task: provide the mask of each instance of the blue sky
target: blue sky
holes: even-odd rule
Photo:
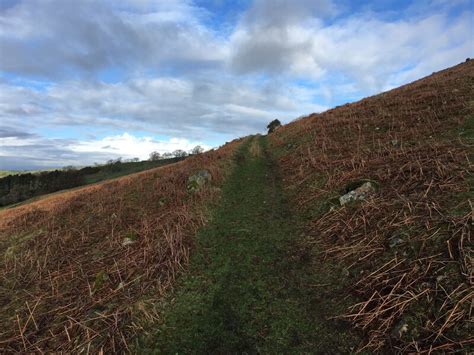
[[[112,0],[1,0],[0,5],[0,169],[34,169],[100,163],[112,158],[146,158],[151,151],[188,150],[198,144],[208,148],[218,146],[236,137],[264,131],[267,123],[276,117],[284,122],[393,88],[474,57],[474,0],[375,1],[371,2],[319,0],[253,0],[228,1],[220,0],[123,0],[119,2]]]

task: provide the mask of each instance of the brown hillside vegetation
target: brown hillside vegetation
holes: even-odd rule
[[[472,346],[473,265],[472,242],[473,211],[474,61],[471,60],[400,88],[319,114],[314,114],[280,128],[270,135],[270,141],[278,157],[284,184],[292,203],[300,212],[308,214],[305,243],[319,251],[320,257],[345,266],[341,276],[348,279],[353,288],[349,291],[359,300],[341,318],[351,321],[355,327],[365,330],[368,335],[365,350],[397,349],[404,352],[420,352],[465,350]],[[352,190],[368,179],[377,187],[376,192],[365,200],[340,206],[338,197]]]
[[[240,141],[235,141],[217,150],[195,156],[182,162],[88,187],[48,197],[39,201],[0,212],[0,348],[10,352],[39,352],[50,351],[83,352],[104,350],[109,352],[126,351],[129,338],[140,331],[140,321],[151,321],[155,316],[147,305],[160,298],[186,263],[196,230],[206,222],[206,205],[216,200],[219,194],[219,188],[230,168],[232,155]],[[189,193],[186,186],[188,176],[201,169],[207,169],[212,175],[212,185],[194,193]]]

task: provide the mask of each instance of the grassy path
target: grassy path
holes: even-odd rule
[[[152,344],[143,352],[170,353],[210,353],[301,352],[348,353],[356,340],[345,334],[337,321],[325,321],[325,315],[330,314],[330,302],[323,302],[326,295],[313,285],[328,281],[328,275],[317,273],[310,264],[312,258],[297,244],[298,236],[297,221],[290,216],[279,186],[275,166],[266,152],[265,137],[255,137],[243,146],[237,157],[237,167],[224,188],[221,204],[215,211],[211,223],[197,235],[198,244],[191,260],[189,273],[182,278],[173,297],[165,307],[163,321]]]

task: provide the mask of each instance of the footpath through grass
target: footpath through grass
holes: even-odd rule
[[[358,341],[355,336],[346,334],[345,324],[325,318],[336,312],[336,306],[324,291],[328,283],[338,286],[338,277],[315,269],[311,264],[313,258],[309,254],[309,249],[301,246],[297,220],[290,215],[282,195],[277,176],[276,168],[266,150],[265,137],[254,137],[244,144],[236,158],[237,167],[225,185],[220,206],[215,210],[210,224],[198,234],[196,247],[190,263],[189,272],[179,281],[175,293],[163,307],[163,320],[153,340],[141,351],[161,353],[209,353],[302,352],[331,353],[350,352]]]

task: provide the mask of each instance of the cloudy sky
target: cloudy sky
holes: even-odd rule
[[[33,169],[72,165],[86,165],[116,157],[145,159],[151,151],[187,150],[198,144],[211,148],[239,136],[264,131],[267,123],[275,117],[286,123],[302,115],[320,111],[407,83],[474,56],[474,0],[381,0],[365,2],[321,0],[73,0],[0,0],[0,169]]]

